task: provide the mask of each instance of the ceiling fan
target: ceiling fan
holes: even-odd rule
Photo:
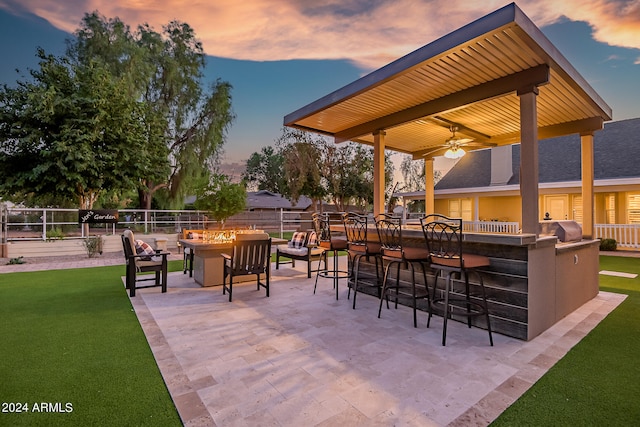
[[[458,159],[464,156],[466,153],[463,147],[471,146],[486,147],[495,146],[496,144],[484,142],[479,142],[471,138],[462,138],[455,135],[459,130],[458,126],[453,125],[449,128],[453,136],[446,139],[444,144],[424,154],[425,157],[430,156],[441,151],[446,150],[444,153],[444,157],[451,159]]]

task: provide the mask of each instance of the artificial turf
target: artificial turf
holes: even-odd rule
[[[637,400],[640,395],[640,312],[640,258],[601,256],[600,261],[600,270],[605,270],[639,274],[635,279],[600,275],[600,290],[628,294],[626,300],[599,324],[496,420],[491,426],[631,426],[640,424],[640,405]]]
[[[0,274],[0,329],[3,343],[0,347],[0,394],[3,406],[0,410],[0,425],[20,426],[95,425],[180,426],[180,420],[122,284],[123,266],[82,269]],[[563,426],[638,425],[640,421],[640,405],[636,402],[640,392],[640,277],[632,279],[600,275],[600,286],[603,291],[626,293],[628,298],[579,343],[491,425],[498,426]],[[600,257],[600,269],[640,274],[640,258]],[[181,261],[172,261],[169,270],[181,270]],[[21,413],[4,412],[17,407],[30,409]],[[42,412],[43,407],[54,412]]]
[[[2,339],[0,350],[0,394],[3,406],[0,410],[0,425],[20,426],[89,425],[112,426],[135,425],[164,426],[181,425],[180,419],[124,288],[122,280],[124,266],[0,274],[0,335]],[[169,269],[180,269],[180,262],[173,261]]]

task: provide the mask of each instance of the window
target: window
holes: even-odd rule
[[[605,224],[616,224],[616,197],[614,193],[609,194],[605,195]]]
[[[451,199],[449,202],[449,216],[455,218],[461,218],[465,221],[472,221],[473,217],[472,213],[472,201],[469,197],[464,199]]]
[[[578,223],[582,223],[583,219],[583,215],[582,196],[577,196],[577,195],[572,197],[572,219]]]
[[[628,208],[627,222],[631,224],[640,224],[640,193],[628,193],[627,210]]]

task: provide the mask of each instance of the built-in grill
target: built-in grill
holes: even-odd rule
[[[558,238],[558,242],[580,242],[582,239],[582,231],[581,227],[577,222],[569,220],[563,220],[561,221],[544,221],[540,222],[540,235],[555,236]]]

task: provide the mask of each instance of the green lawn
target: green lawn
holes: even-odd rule
[[[0,274],[0,323],[2,342],[0,353],[0,393],[3,404],[0,414],[0,425],[15,426],[23,425],[116,426],[132,425],[139,426],[180,426],[181,422],[123,286],[121,278],[125,271],[125,266],[50,271]],[[170,270],[181,270],[181,262],[172,261]],[[29,412],[8,413],[20,409]],[[51,411],[42,413],[42,407]]]
[[[627,299],[578,344],[530,389],[491,425],[498,426],[623,426],[640,425],[640,278],[631,279],[600,275],[600,290],[629,294]],[[600,260],[600,269],[614,271],[640,274],[640,259],[602,256]]]
[[[180,426],[180,420],[122,284],[123,266],[82,269],[0,274],[0,325],[3,341],[0,350],[0,393],[4,405],[0,414],[0,425],[23,425]],[[628,279],[601,275],[601,288],[606,291],[627,293],[629,297],[492,424],[498,426],[515,426],[638,425],[640,421],[640,362],[640,278]],[[640,259],[601,256],[601,269],[640,274]],[[170,271],[181,270],[181,261],[171,261]],[[28,408],[28,413],[5,413],[17,408]],[[55,412],[35,412],[44,408]]]

